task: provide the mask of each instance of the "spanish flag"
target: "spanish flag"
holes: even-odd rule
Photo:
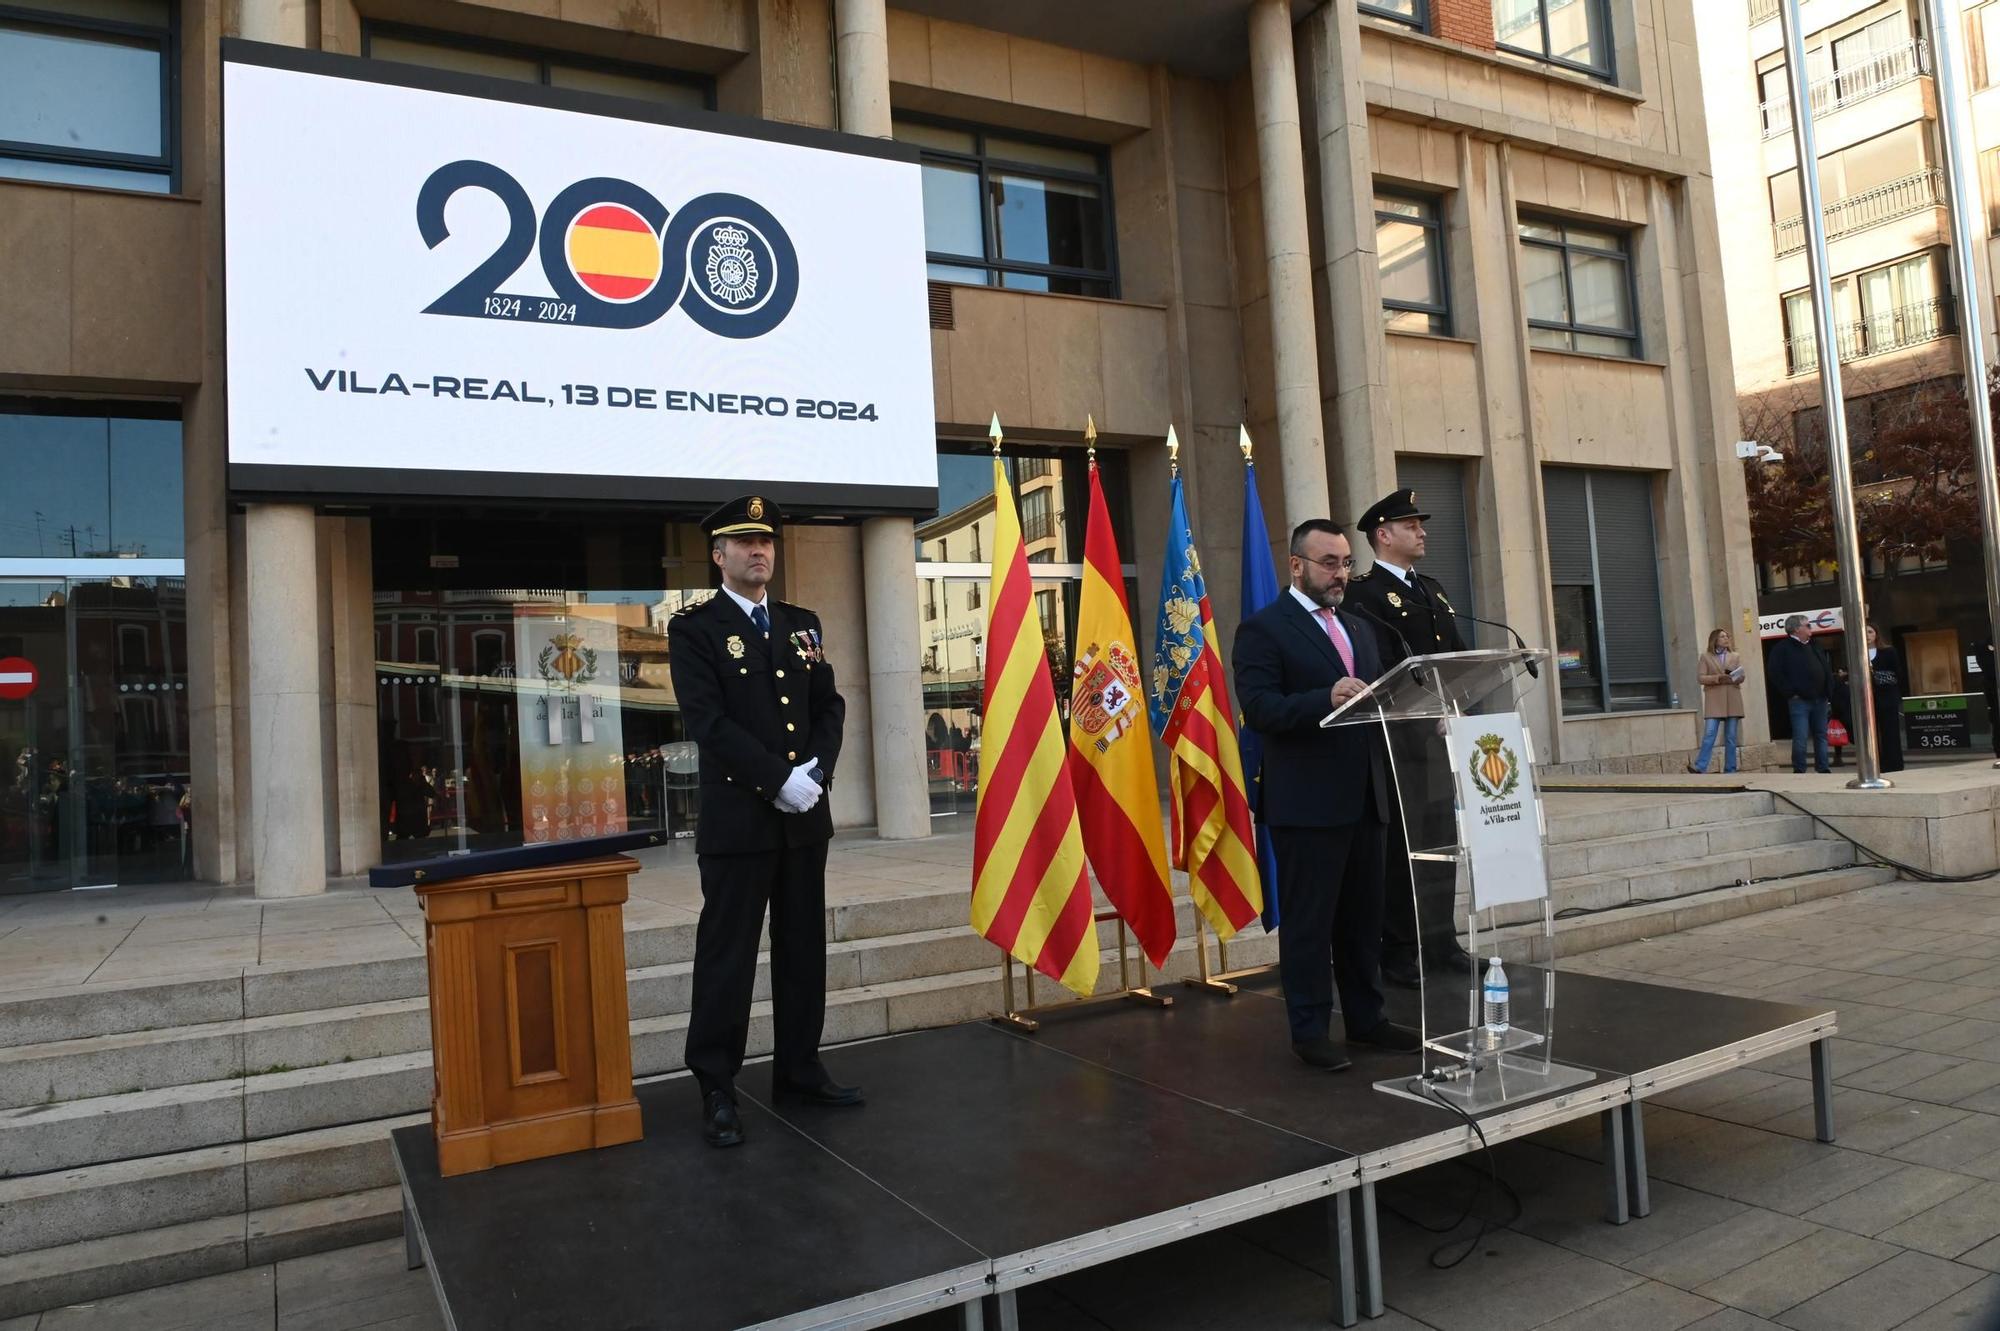
[[[996,512],[983,698],[983,769],[977,792],[971,924],[980,935],[1082,996],[1095,992],[1100,955],[1084,852],[1041,625],[1035,610],[1019,521],[1002,460],[994,460]]]
[[[573,274],[584,287],[602,298],[618,301],[633,300],[650,290],[661,274],[663,263],[660,241],[646,221],[630,208],[620,204],[599,204],[585,210],[572,224],[566,240],[567,257]]]
[[[1173,850],[1176,866],[1188,870],[1191,896],[1220,939],[1230,938],[1262,912],[1262,894],[1252,821],[1236,731],[1209,600],[1187,518],[1182,481],[1176,467],[1171,484],[1171,511],[1150,690],[1152,724],[1169,750]]]
[[[1094,458],[1089,465],[1090,498],[1070,716],[1070,769],[1077,800],[1085,850],[1108,899],[1132,929],[1143,951],[1155,966],[1164,966],[1177,934],[1164,847],[1153,758],[1145,718],[1144,688],[1115,539]]]

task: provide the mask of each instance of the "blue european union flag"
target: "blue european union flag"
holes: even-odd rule
[[[1254,464],[1246,461],[1241,570],[1241,618],[1247,619],[1282,595],[1271,556],[1268,532],[1258,492]],[[1257,855],[1265,902],[1262,920],[1267,932],[1275,931],[1280,924],[1275,857],[1269,838],[1259,829]],[[1246,724],[1239,727],[1239,745],[1252,813],[1260,811],[1262,784],[1261,737]]]

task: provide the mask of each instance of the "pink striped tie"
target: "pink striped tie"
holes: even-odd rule
[[[1344,634],[1336,626],[1335,613],[1330,609],[1322,608],[1316,612],[1320,618],[1324,629],[1338,652],[1348,675],[1352,676],[1356,674],[1352,652]]]

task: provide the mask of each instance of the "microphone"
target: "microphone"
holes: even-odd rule
[[[1395,639],[1402,649],[1404,660],[1415,656],[1407,639],[1395,626],[1358,605],[1347,603],[1344,598],[1341,609],[1358,616],[1388,631]],[[1421,667],[1413,667],[1412,674],[1418,683],[1422,682]]]
[[[1525,643],[1520,634],[1509,625],[1502,622],[1483,619],[1463,612],[1452,610],[1453,616],[1471,622],[1499,628],[1512,636],[1520,650],[1527,651]],[[1538,679],[1539,675],[1537,665],[1531,658],[1523,662],[1531,678]]]

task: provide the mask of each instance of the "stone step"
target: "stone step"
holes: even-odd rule
[[[430,1051],[422,1049],[299,1067],[265,1067],[243,1075],[0,1109],[0,1179],[266,1139],[417,1112],[428,1106],[431,1090]],[[975,937],[974,965],[953,971],[838,989],[828,993],[825,1040],[838,1043],[980,1017],[1000,1007],[997,950]],[[637,1017],[630,1023],[635,1075],[654,1075],[680,1069],[687,1017],[684,1010]],[[1276,959],[1276,939],[1254,932],[1231,946],[1231,965],[1253,965]],[[772,1037],[769,1002],[753,1004],[749,1048],[754,1055],[768,1052]],[[1174,977],[1195,973],[1192,939],[1183,937],[1165,972]],[[1101,966],[1100,987],[1116,986],[1116,954],[1107,954]],[[1044,1001],[1062,992],[1050,982],[1037,988]],[[414,1017],[405,1012],[396,1019],[423,1020],[420,1004]]]
[[[1784,879],[1730,887],[1686,899],[1623,907],[1597,914],[1555,921],[1555,958],[1567,957],[1850,892],[1896,880],[1896,870],[1881,865],[1859,865]],[[1481,937],[1481,950],[1490,954],[1495,943],[1506,960],[1545,964],[1551,959],[1539,921],[1531,924],[1514,924]]]
[[[72,987],[0,1002],[0,1049],[257,1018],[423,997],[428,987],[424,958],[413,956],[364,962],[250,970],[152,981]],[[966,888],[954,885],[918,895],[885,895],[842,900],[827,907],[827,935],[831,943],[854,942],[964,926],[967,915]],[[695,928],[691,920],[659,925],[627,922],[626,947],[628,967],[642,968],[692,960]]]
[[[71,1304],[391,1237],[401,1233],[400,1192],[394,1185],[350,1194],[252,1210],[0,1256],[0,1319],[9,1319]]]
[[[1699,826],[1708,823],[1736,821],[1772,813],[1776,802],[1769,792],[1745,791],[1705,795],[1664,794],[1657,802],[1641,804],[1620,802],[1599,807],[1584,807],[1546,816],[1548,839],[1552,846],[1582,841]],[[1592,797],[1584,796],[1578,799],[1589,802]]]
[[[1563,881],[1593,874],[1644,867],[1653,867],[1719,854],[1757,849],[1788,843],[1813,841],[1817,833],[1811,817],[1801,814],[1770,814],[1748,818],[1716,821],[1674,828],[1561,843],[1551,842],[1547,848],[1547,865],[1552,887],[1560,887]]]
[[[1734,884],[1847,867],[1854,863],[1854,848],[1844,840],[1828,839],[1778,844],[1568,878],[1552,884],[1550,900],[1555,912],[1573,909],[1599,910],[1655,901],[1666,901]],[[1539,902],[1500,907],[1494,913],[1501,927],[1540,919],[1542,912]]]

